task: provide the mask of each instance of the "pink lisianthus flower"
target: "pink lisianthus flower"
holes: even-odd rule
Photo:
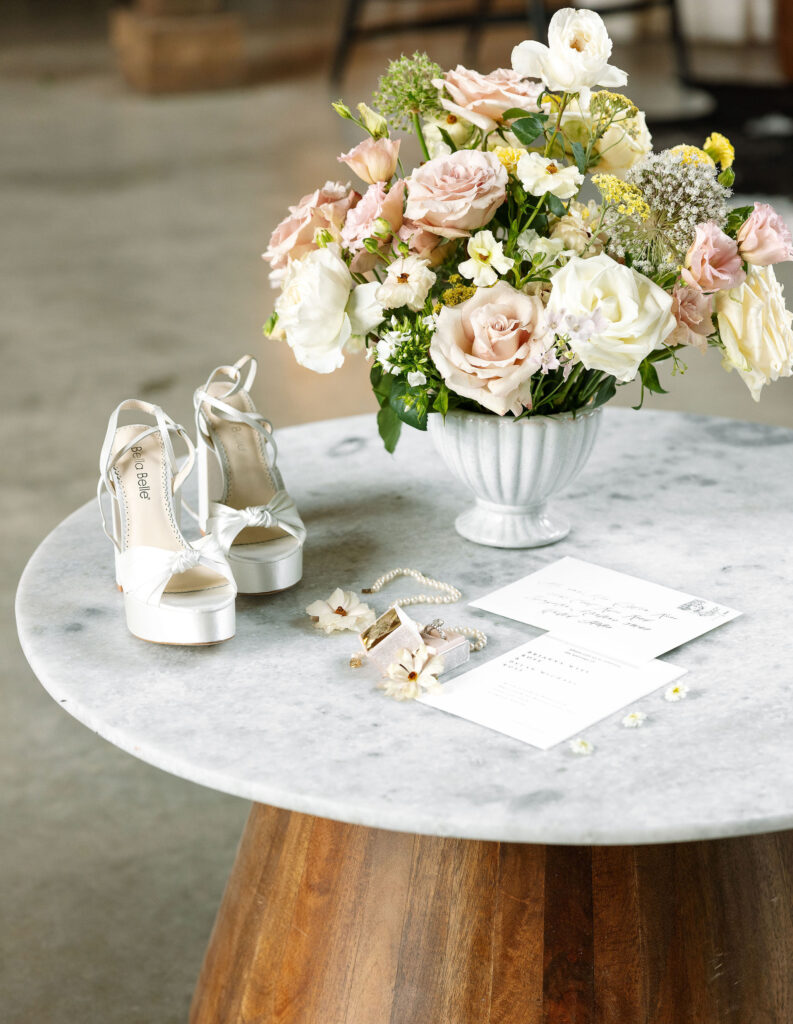
[[[713,332],[712,318],[713,308],[712,296],[690,286],[677,284],[672,291],[672,313],[677,322],[677,326],[665,342],[669,346],[680,344],[696,347],[702,351],[707,349],[707,336]]]
[[[305,196],[294,206],[289,207],[289,215],[275,228],[263,257],[272,266],[274,283],[280,286],[280,281],[290,259],[298,259],[317,248],[314,236],[318,230],[328,230],[335,240],[339,240],[347,212],[360,200],[360,194],[351,189],[349,184],[327,181],[324,186]]]
[[[377,236],[381,247],[385,247],[402,226],[405,189],[405,182],[401,178],[387,191],[383,182],[377,182],[370,185],[360,202],[350,211],[341,232],[342,242],[354,257],[351,269],[355,272],[365,272],[375,265],[378,258],[377,254],[368,252],[364,246],[365,239]],[[384,236],[378,229],[378,220],[387,221],[391,232]]]
[[[442,78],[432,80],[438,90],[444,89],[448,95],[441,98],[442,106],[452,114],[475,125],[486,132],[494,130],[501,121],[505,111],[511,108],[520,108],[532,111],[538,110],[537,100],[543,88],[540,82],[525,81],[519,73],[511,69],[500,68],[486,75],[458,64],[457,68],[446,72]]]
[[[790,231],[781,216],[768,204],[755,202],[753,211],[738,232],[737,237],[740,254],[748,263],[760,266],[766,266],[793,259],[793,239]]]
[[[443,262],[453,242],[444,243],[440,236],[429,231],[405,218],[393,241],[394,250],[398,251],[398,242],[403,242],[408,245],[410,253],[422,259],[427,260],[430,266],[435,266]]]
[[[338,158],[339,162],[345,163],[364,181],[368,184],[373,184],[377,182],[388,182],[394,174],[397,166],[400,146],[400,140],[392,140],[388,138],[367,138],[347,153],[341,154]]]
[[[708,221],[702,224],[697,225],[694,240],[687,253],[681,276],[689,286],[708,293],[735,287],[743,282],[746,276],[736,242],[722,231],[714,221]]]

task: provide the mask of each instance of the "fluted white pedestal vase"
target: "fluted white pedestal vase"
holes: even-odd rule
[[[548,509],[547,500],[569,484],[584,466],[591,452],[600,423],[600,409],[586,409],[575,412],[525,418],[521,420],[478,412],[450,411],[445,419],[439,415],[429,416],[428,429],[438,452],[454,476],[469,487],[476,499],[474,506],[461,513],[455,523],[457,533],[478,544],[504,548],[529,548],[550,544],[562,539],[569,533],[570,524],[563,516]]]

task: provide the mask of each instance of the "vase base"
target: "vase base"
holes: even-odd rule
[[[481,545],[503,548],[532,548],[557,543],[570,533],[570,523],[565,517],[557,513],[550,513],[544,505],[528,509],[521,507],[504,506],[478,501],[475,505],[459,515],[455,522],[456,531],[464,538]]]

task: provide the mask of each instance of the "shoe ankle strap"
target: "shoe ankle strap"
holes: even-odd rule
[[[203,387],[198,388],[194,394],[195,420],[198,435],[210,449],[214,449],[211,433],[203,408],[208,407],[216,417],[227,421],[245,424],[258,431],[271,449],[271,465],[275,464],[277,457],[277,446],[273,436],[273,424],[258,412],[249,412],[238,409],[224,400],[242,392],[249,393],[257,372],[258,362],[252,355],[244,355],[232,365],[222,365],[213,370]],[[228,386],[220,395],[211,394],[208,389],[214,384],[220,384]]]
[[[109,418],[107,430],[100,454],[99,465],[100,474],[97,490],[97,494],[104,533],[119,548],[119,540],[108,531],[102,500],[104,491],[115,497],[115,485],[112,474],[117,462],[148,437],[159,433],[165,450],[173,482],[173,494],[177,493],[192,470],[195,460],[195,447],[188,433],[158,406],[141,400],[127,399],[119,404]],[[112,451],[121,412],[140,411],[154,418],[156,423],[142,431],[116,451]],[[187,448],[187,458],[182,466],[178,465],[171,438],[172,433],[179,436]]]

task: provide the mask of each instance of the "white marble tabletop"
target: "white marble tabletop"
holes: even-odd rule
[[[755,833],[793,827],[793,745],[791,731],[793,564],[793,430],[658,411],[608,410],[593,456],[580,478],[557,502],[575,524],[569,538],[555,546],[522,552],[473,545],[455,534],[452,522],[468,497],[434,455],[428,436],[406,428],[394,458],[384,453],[371,418],[359,417],[284,429],[279,435],[280,464],[309,529],[303,583],[279,596],[238,599],[238,634],[231,642],[208,648],[160,647],[128,635],[112,571],[112,552],[91,502],[67,519],[38,547],[19,585],[17,612],[21,642],[35,673],[61,707],[114,744],[165,771],[244,798],[353,823],[428,834],[546,843],[601,844],[648,843]],[[359,590],[392,566],[412,566],[462,588],[464,602],[441,610],[447,622],[471,623],[487,631],[491,645],[475,660],[498,654],[539,633],[532,628],[465,607],[465,602],[566,555],[574,555],[738,608],[744,616],[665,657],[688,668],[689,698],[673,705],[654,694],[636,705],[649,715],[642,729],[624,730],[618,713],[585,733],[597,748],[591,757],[575,756],[565,744],[546,752],[425,706],[391,701],[374,688],[374,677],[347,667],[357,639],[350,633],[327,637],[314,629],[303,608],[336,586]],[[379,612],[416,587],[400,580],[370,600]],[[421,605],[413,611],[422,622],[435,613]]]

